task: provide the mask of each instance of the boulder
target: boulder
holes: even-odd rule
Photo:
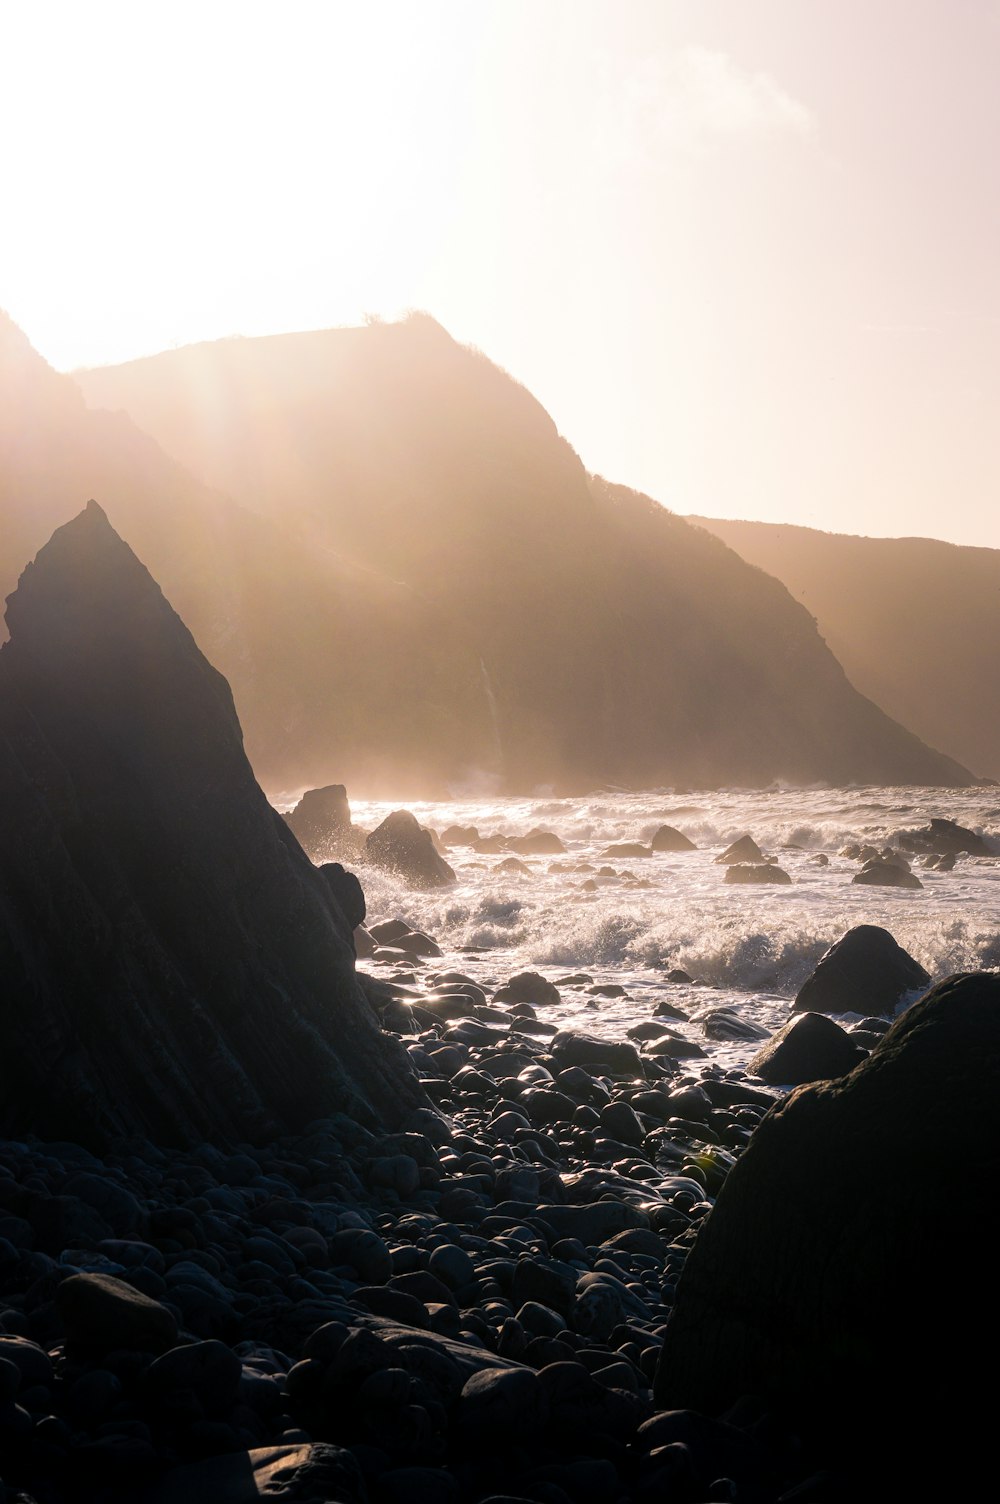
[[[9,639],[0,652],[0,971],[6,988],[0,1026],[0,1132],[39,1132],[96,1147],[135,1135],[170,1144],[267,1141],[341,1109],[370,1127],[393,1123],[426,1101],[396,1042],[382,1035],[357,983],[352,942],[326,883],[254,780],[227,682],[208,663],[158,587],[94,502],[52,536],[7,601]]]
[[[665,824],[659,827],[653,836],[651,842],[651,849],[654,853],[659,852],[685,852],[698,849],[694,843],[686,836],[674,827]]]
[[[824,954],[797,994],[792,1010],[828,1014],[853,1012],[865,1015],[891,1015],[906,993],[929,986],[930,978],[922,966],[899,945],[886,929],[871,925],[861,925],[851,929]]]
[[[399,809],[389,814],[365,841],[365,857],[372,864],[395,873],[412,886],[418,888],[433,888],[446,885],[455,880],[455,872],[436,850],[430,832],[421,827],[411,812]]]
[[[931,819],[927,826],[915,831],[901,831],[896,834],[895,840],[902,849],[919,854],[932,853],[939,855],[957,855],[965,853],[977,856],[990,855],[990,848],[983,837],[949,819],[936,817]]]
[[[642,1063],[638,1052],[634,1046],[625,1042],[606,1040],[569,1031],[560,1031],[551,1039],[550,1050],[560,1069],[571,1066],[600,1067],[619,1073],[631,1074],[642,1079],[643,1074]]]
[[[821,1014],[806,1012],[789,1021],[754,1055],[748,1067],[748,1072],[770,1085],[795,1086],[814,1081],[831,1079],[847,1074],[865,1058],[865,1052],[851,1036],[831,1019]]]
[[[972,1497],[996,1461],[993,1397],[978,1360],[998,1348],[1000,1311],[995,1300],[995,1211],[1000,1191],[1000,1163],[995,1148],[1000,1118],[994,1085],[1000,1073],[1000,976],[977,972],[947,978],[899,1017],[867,1060],[837,1081],[801,1087],[765,1116],[722,1188],[686,1262],[656,1376],[656,1403],[718,1414],[741,1395],[753,1394],[800,1426],[821,1457],[859,1470],[895,1497]]]
[[[566,847],[560,838],[552,832],[535,829],[524,836],[507,838],[507,848],[520,855],[557,855],[565,853]]]
[[[535,1006],[560,1003],[560,995],[556,986],[538,973],[529,971],[515,974],[494,993],[493,1001],[498,1003],[513,1004],[527,1004]]]
[[[633,842],[626,842],[609,845],[601,854],[605,857],[610,857],[622,859],[637,858],[644,858],[651,855],[651,849],[641,843]]]
[[[741,863],[758,864],[764,863],[765,859],[757,844],[748,833],[734,842],[715,858],[716,863],[726,865]]]
[[[321,865],[318,870],[328,887],[339,912],[343,916],[352,936],[354,931],[363,924],[367,914],[365,895],[361,884],[356,874],[347,870],[338,862],[328,862]]]
[[[358,835],[354,830],[345,786],[341,783],[307,791],[293,809],[285,814],[284,819],[303,848],[311,857],[325,859],[342,851],[345,845],[353,849],[357,845]]]
[[[862,868],[852,879],[853,884],[886,886],[910,889],[920,889],[924,886],[914,873],[880,856],[876,856],[867,860]]]
[[[179,1466],[164,1473],[141,1492],[141,1504],[256,1504],[265,1499],[272,1504],[316,1504],[320,1501],[336,1500],[338,1504],[364,1504],[368,1496],[359,1466],[351,1450],[328,1444],[295,1444],[262,1447],[246,1452],[230,1452]]]
[[[440,841],[443,846],[470,846],[480,839],[478,830],[475,826],[464,827],[453,824],[447,827],[441,832]]]
[[[119,1279],[104,1274],[82,1273],[72,1275],[60,1285],[56,1294],[56,1306],[65,1330],[67,1341],[73,1346],[102,1351],[129,1349],[165,1352],[177,1341],[177,1324],[175,1316],[161,1303],[146,1296]]]
[[[728,864],[724,880],[727,884],[761,885],[790,885],[792,880],[788,873],[772,862],[759,862],[747,863],[739,862]]]

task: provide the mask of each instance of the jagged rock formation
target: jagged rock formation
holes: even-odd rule
[[[821,633],[857,688],[922,737],[984,775],[1000,780],[1000,701],[995,692],[997,644],[1000,639],[1000,550],[962,546],[921,538],[871,538],[828,533],[804,527],[692,517],[755,566],[778,578],[816,619]]]
[[[949,977],[903,1014],[864,1063],[840,1080],[800,1088],[766,1116],[723,1188],[696,1241],[679,1284],[656,1381],[657,1402],[717,1412],[746,1393],[789,1411],[832,1460],[842,1461],[853,1449],[881,1459],[896,1482],[939,1472],[953,1481],[993,1462],[992,1396],[976,1357],[995,1351],[1000,1329],[995,1299],[995,1214],[1000,1187],[995,1083],[1000,1066],[1000,976],[981,973]],[[930,1488],[913,1497],[943,1497]]]
[[[571,794],[610,781],[638,786],[803,780],[966,784],[969,772],[926,747],[853,690],[807,614],[784,589],[710,536],[641,495],[590,476],[537,400],[478,353],[460,347],[427,315],[395,325],[217,342],[79,375],[89,402],[124,410],[204,481],[308,542],[318,559],[333,550],[406,586],[416,600],[431,601],[451,620],[450,642],[476,659],[476,684],[439,674],[430,704],[462,733],[455,743],[435,720],[434,761],[442,786],[470,761],[470,743],[487,748],[479,766],[515,793],[548,781]],[[315,755],[321,733],[309,700],[298,699],[295,717],[299,745]],[[413,728],[402,704],[389,738],[404,761],[418,752]],[[337,727],[324,722],[329,767],[357,788],[355,771],[339,756]],[[422,642],[420,622],[414,618],[409,650]]]
[[[260,1139],[341,1109],[368,1123],[395,1122],[423,1100],[409,1069],[378,1029],[356,983],[348,926],[325,883],[253,780],[228,684],[208,663],[146,570],[93,502],[43,548],[8,601],[9,640],[0,651],[0,960],[5,995],[0,1020],[0,1129],[95,1144],[138,1133],[166,1143]]]
[[[364,835],[353,827],[346,787],[340,783],[306,791],[295,807],[284,815],[286,822],[301,845],[314,860],[328,860],[335,854],[354,853],[363,845]]]

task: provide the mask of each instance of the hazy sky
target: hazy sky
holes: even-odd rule
[[[103,363],[202,338],[356,322],[363,313],[422,307],[515,374],[540,398],[591,469],[644,490],[679,511],[796,522],[847,532],[924,535],[1000,547],[1000,0],[300,0],[0,1],[0,302],[56,367]]]

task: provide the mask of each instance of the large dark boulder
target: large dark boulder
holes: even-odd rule
[[[283,817],[305,851],[315,859],[329,858],[347,849],[352,850],[360,844],[359,837],[352,824],[350,808],[345,786],[341,783],[307,791],[292,810]]]
[[[861,869],[852,880],[852,884],[895,887],[916,890],[924,886],[914,873],[895,862],[876,855],[865,862]]]
[[[854,1012],[864,1015],[891,1015],[906,993],[929,985],[930,977],[921,964],[906,952],[883,927],[862,924],[853,928],[825,952],[798,992],[792,1011],[831,1014]]]
[[[657,1403],[717,1412],[750,1392],[793,1420],[827,1459],[846,1466],[871,1464],[897,1487],[894,1497],[955,1497],[979,1472],[987,1477],[996,1460],[992,1386],[982,1375],[998,1350],[1000,1311],[995,1295],[1000,1112],[995,1087],[1000,1071],[1000,975],[980,973],[950,976],[899,1018],[866,1062],[838,1081],[801,1087],[765,1117],[726,1182],[692,1249],[679,1287],[655,1382]],[[926,1490],[905,1495],[905,1485]]]
[[[142,565],[93,502],[43,548],[8,601],[9,642],[0,651],[0,965],[5,990],[0,1019],[0,1130],[103,1145],[115,1137],[141,1135],[166,1143],[262,1140],[340,1109],[373,1126],[396,1121],[425,1100],[395,1044],[380,1033],[357,983],[346,921],[332,894],[253,778],[227,682],[208,662]]]
[[[828,1080],[847,1074],[865,1058],[866,1051],[843,1029],[832,1020],[819,1013],[805,1013],[787,1023],[753,1057],[748,1068],[749,1073],[772,1085],[795,1086],[818,1080]]]
[[[685,852],[697,849],[695,843],[677,829],[669,825],[661,825],[652,837],[651,848],[654,853],[663,852]]]
[[[454,870],[435,849],[431,833],[419,825],[414,815],[407,810],[397,810],[388,815],[365,842],[365,857],[372,864],[393,872],[413,887],[428,888],[443,886],[455,880]]]

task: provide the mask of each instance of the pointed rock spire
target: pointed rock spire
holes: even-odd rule
[[[246,757],[229,685],[208,663],[150,575],[94,503],[56,533],[25,572],[6,609],[10,640],[0,651],[0,959],[5,991],[0,1016],[0,1128],[100,1144],[115,1136],[142,1134],[167,1143],[259,1139],[342,1109],[372,1125],[397,1121],[423,1100],[405,1058],[375,1023],[355,978],[349,928],[324,882],[258,787]]]

